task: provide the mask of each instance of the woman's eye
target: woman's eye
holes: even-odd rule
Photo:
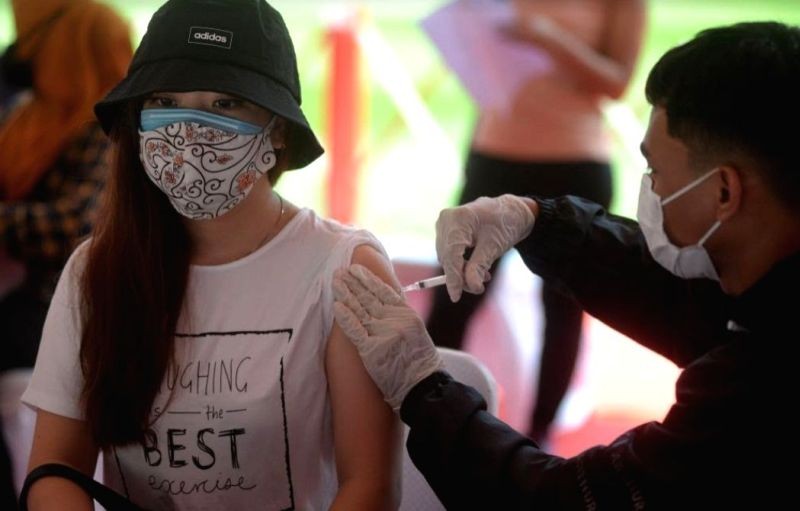
[[[214,102],[214,107],[223,110],[228,110],[240,107],[243,103],[239,100],[235,99],[219,99]]]
[[[174,99],[166,97],[151,97],[146,100],[145,106],[160,108],[171,108],[176,106],[176,103]]]

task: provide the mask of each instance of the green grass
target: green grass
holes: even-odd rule
[[[461,181],[461,169],[476,111],[461,85],[443,66],[435,50],[418,27],[417,20],[444,2],[440,0],[375,0],[364,4],[366,23],[374,24],[401,64],[444,137],[438,142],[413,134],[398,108],[367,68],[366,120],[357,222],[384,238],[418,240],[432,248],[433,224],[440,209],[453,203]],[[664,51],[690,38],[703,28],[747,20],[776,20],[800,25],[800,2],[788,0],[650,0],[648,28],[638,68],[622,104],[635,122],[617,133],[618,143],[615,152],[615,201],[611,209],[627,216],[634,213],[642,161],[633,153],[650,110],[642,94],[646,73]],[[284,15],[296,46],[303,85],[304,111],[324,142],[326,137],[325,112],[328,70],[324,28],[333,2],[309,0],[280,0],[273,3]],[[325,169],[322,163],[285,175],[279,187],[289,199],[324,213]],[[108,0],[133,22],[137,42],[151,14],[162,2],[147,0]],[[0,0],[0,48],[10,42],[13,32],[9,0]]]

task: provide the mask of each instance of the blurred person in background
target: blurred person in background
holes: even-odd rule
[[[0,279],[9,278],[13,268],[21,268],[24,275],[20,283],[0,297],[0,371],[31,367],[34,362],[47,309],[59,275],[69,255],[81,238],[89,232],[97,200],[108,170],[107,160],[110,144],[93,115],[93,106],[124,74],[133,52],[128,24],[108,6],[91,0],[12,0],[17,41],[6,49],[0,65],[0,119]],[[0,454],[0,487],[4,500],[0,508],[11,509],[12,483],[6,475],[8,460],[6,454]]]
[[[544,52],[550,62],[549,70],[528,80],[505,109],[486,109],[480,112],[466,163],[465,180],[458,204],[468,203],[482,196],[495,197],[507,193],[520,195],[535,194],[546,197],[574,195],[589,199],[608,209],[612,196],[612,177],[610,163],[612,146],[602,109],[603,102],[620,98],[626,89],[635,66],[642,41],[645,23],[645,0],[513,0],[514,22],[502,28],[506,35],[531,47],[531,52]],[[581,340],[583,311],[573,298],[550,283],[543,282],[541,293],[545,321],[535,402],[528,432],[537,443],[548,443],[552,423],[571,380]],[[427,327],[436,345],[461,350],[472,317],[488,294],[464,294],[457,303],[452,303],[445,287],[434,290],[433,304],[427,320]],[[494,274],[498,262],[489,271]]]

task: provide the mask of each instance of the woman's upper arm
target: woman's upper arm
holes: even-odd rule
[[[326,354],[326,368],[331,397],[337,469],[340,487],[352,483],[359,487],[355,493],[360,494],[363,504],[372,510],[377,498],[385,506],[394,507],[399,496],[401,450],[399,421],[367,373],[354,347],[334,322]],[[392,286],[399,288],[388,260],[371,247],[365,245],[356,248],[351,261],[365,266]]]
[[[33,442],[28,467],[28,471],[47,463],[58,463],[71,466],[91,477],[94,472],[98,453],[98,449],[92,440],[88,424],[84,421],[69,418],[39,409],[37,416]],[[40,480],[32,487],[28,499],[29,507],[32,511],[38,509],[52,509],[52,503],[58,499],[60,509],[70,510],[75,509],[90,509],[91,502],[84,492],[74,484],[64,479],[48,477]]]
[[[84,421],[70,418],[48,412],[40,409],[37,413],[36,423],[29,465],[29,470],[45,463],[57,462],[71,465],[90,476],[94,471],[97,457],[98,449],[92,440],[88,424]]]
[[[601,52],[616,63],[623,74],[620,78],[625,85],[630,79],[636,64],[642,43],[646,19],[646,13],[645,0],[610,0],[609,5],[609,13]]]

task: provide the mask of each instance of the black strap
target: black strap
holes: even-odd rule
[[[26,478],[19,498],[21,511],[28,511],[27,499],[30,488],[36,481],[45,477],[59,477],[67,479],[76,484],[108,511],[144,511],[126,498],[75,469],[62,464],[52,463],[42,465],[31,471]]]

